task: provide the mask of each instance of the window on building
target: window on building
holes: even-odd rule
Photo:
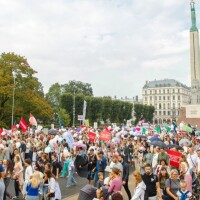
[[[157,104],[154,105],[155,109],[157,109]]]
[[[166,111],[163,111],[163,115],[166,115]]]
[[[163,104],[163,109],[165,109],[165,104]]]
[[[163,112],[159,111],[159,115],[162,115],[162,113]]]
[[[168,95],[170,92],[169,88],[167,91]]]
[[[168,113],[169,116],[171,114],[169,110]]]
[[[168,103],[168,109],[170,109],[170,103]]]
[[[155,96],[154,99],[157,100],[157,96]]]
[[[173,103],[173,109],[175,109],[175,103]]]
[[[145,101],[147,101],[147,97],[145,97]]]
[[[170,96],[168,96],[168,100],[170,100]]]
[[[178,105],[179,110],[181,106],[180,107],[180,102]]]
[[[150,94],[152,94],[152,91],[150,89]]]
[[[159,109],[162,109],[162,105],[160,103],[159,105]]]
[[[163,100],[165,100],[165,96],[163,96]]]
[[[159,96],[159,100],[161,100],[161,96]]]
[[[155,90],[155,94],[157,94],[157,90]]]
[[[157,115],[157,111],[155,111],[155,115]]]
[[[160,95],[161,94],[161,90],[159,90]]]
[[[152,96],[150,96],[150,101],[152,101]]]
[[[178,100],[180,100],[180,96],[178,96]]]
[[[173,100],[175,100],[175,96],[173,96]]]
[[[173,93],[175,93],[175,90],[173,88]]]
[[[146,96],[147,92],[145,89],[145,94]]]
[[[178,93],[180,93],[180,89],[178,89]]]

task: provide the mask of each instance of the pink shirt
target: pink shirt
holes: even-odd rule
[[[114,178],[111,183],[110,188],[109,186],[108,192],[111,193],[121,191],[122,187],[122,178],[120,177],[116,178]]]
[[[187,185],[186,189],[190,191],[192,193],[193,192],[192,189],[192,176],[190,174],[186,173],[184,177],[185,182],[186,180]]]

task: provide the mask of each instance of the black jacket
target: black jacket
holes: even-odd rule
[[[125,162],[122,163],[123,169],[123,174],[122,181],[128,181],[129,177],[129,164]]]

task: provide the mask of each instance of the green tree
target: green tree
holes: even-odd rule
[[[75,94],[82,94],[86,96],[93,96],[93,90],[91,86],[92,85],[88,83],[84,83],[80,81],[71,80],[73,81],[69,81],[69,83],[62,85],[63,89],[63,92],[66,93],[74,93],[75,91]]]
[[[65,109],[60,109],[58,112],[59,120],[61,120],[63,124],[64,128],[65,127],[70,125],[70,120],[71,122],[70,116],[66,111]]]
[[[36,71],[32,69],[25,58],[19,55],[12,53],[3,53],[0,57],[0,116],[0,121],[2,121],[9,126],[11,121],[12,107],[12,103],[13,91],[15,88],[15,105],[14,116],[15,122],[19,122],[21,116],[25,117],[26,121],[29,116],[30,111],[34,115],[41,120],[52,117],[52,108],[47,102],[44,97],[43,89],[42,85],[34,75],[36,74]],[[14,72],[16,77],[15,80],[15,85],[14,82],[12,73]]]
[[[103,121],[105,121],[110,120],[112,111],[112,99],[107,97],[104,97],[103,99],[102,97],[103,105],[102,117]]]

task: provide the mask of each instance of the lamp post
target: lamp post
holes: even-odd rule
[[[73,93],[74,91],[73,95],[74,93],[73,100],[73,128],[75,124],[75,87]]]
[[[12,115],[11,128],[12,128],[14,120],[14,108],[15,94],[15,86],[16,72],[14,71],[12,71],[13,79],[14,86],[13,90],[13,94],[12,105]]]

